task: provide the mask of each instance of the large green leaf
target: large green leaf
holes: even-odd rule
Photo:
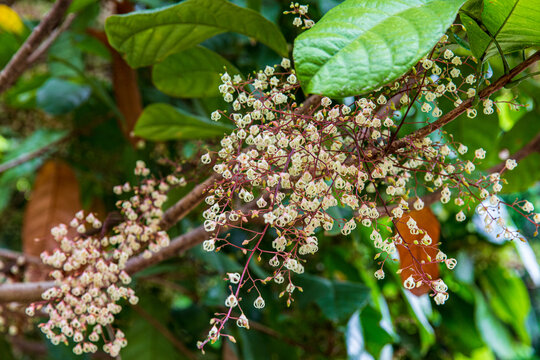
[[[125,54],[126,61],[133,67],[147,66],[163,60],[168,56],[172,54],[194,46],[211,37],[228,31],[240,33],[258,40],[273,49],[282,56],[287,56],[287,44],[278,27],[253,10],[240,7],[224,0],[188,0],[179,4],[161,9],[142,11],[125,15],[112,16],[107,19],[105,27],[110,44],[121,53]]]
[[[232,129],[228,126],[208,120],[186,112],[164,103],[158,103],[147,106],[137,121],[134,131],[135,135],[149,140],[158,141],[185,139],[198,139],[216,137],[221,136]]]
[[[540,45],[540,28],[538,25],[540,22],[540,0],[501,0],[497,1],[489,0],[484,0],[482,13],[480,19],[474,14],[466,13],[475,17],[475,21],[470,16],[462,15],[461,18],[467,28],[472,51],[475,56],[480,57],[486,52],[485,58],[498,54],[498,52],[492,36],[495,38],[504,53],[521,50],[526,47]],[[477,23],[477,21],[483,24],[488,31],[490,35],[483,31]]]
[[[297,74],[306,92],[336,97],[352,96],[372,90],[399,77],[430,51],[454,20],[457,12],[465,0],[412,0],[408,1],[396,0],[381,1],[367,0],[348,0],[331,10],[311,29],[300,35],[295,41],[294,56]]]
[[[218,87],[221,83],[220,74],[226,71],[230,74],[238,74],[239,72],[232,64],[218,54],[210,50],[203,47],[197,46],[172,55],[168,57],[162,62],[155,65],[152,72],[152,79],[155,86],[161,91],[169,95],[177,97],[195,98],[219,96],[220,94]]]

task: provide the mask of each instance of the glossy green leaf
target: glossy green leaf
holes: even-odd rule
[[[540,22],[540,0],[501,0],[497,1],[489,0],[484,0],[482,13],[480,18],[476,17],[485,27],[489,32],[490,36],[478,26],[474,20],[467,16],[461,16],[464,23],[467,28],[473,54],[479,58],[485,51],[487,59],[488,58],[499,53],[492,38],[492,35],[505,53],[521,50],[527,47],[540,45],[540,28],[538,25]]]
[[[179,4],[161,9],[142,11],[130,14],[113,16],[109,17],[106,22],[106,31],[110,44],[121,53],[125,55],[126,62],[133,67],[147,66],[161,61],[172,54],[194,46],[211,37],[226,32],[236,32],[253,38],[265,44],[282,56],[287,56],[287,44],[278,27],[255,11],[237,6],[225,0],[188,0]]]
[[[163,103],[157,103],[146,107],[137,122],[134,131],[135,135],[149,140],[158,141],[185,139],[199,139],[223,136],[227,132],[231,130],[231,128],[218,122],[214,122],[197,116]]]
[[[155,65],[152,72],[152,79],[155,86],[161,91],[171,96],[189,98],[214,97],[220,95],[218,88],[221,83],[220,75],[226,71],[231,75],[241,73],[233,65],[217,53],[203,47],[197,46],[172,55],[168,57],[162,62]]]
[[[52,115],[60,115],[68,113],[83,103],[90,97],[91,89],[89,86],[77,84],[72,82],[56,78],[51,78],[42,85],[37,91],[36,100],[37,106],[46,112]]]
[[[383,1],[347,0],[327,13],[314,27],[298,36],[295,42],[294,53],[297,74],[305,91],[309,93],[322,94],[333,97],[342,97],[355,95],[375,89],[399,77],[413,66],[419,59],[430,51],[454,20],[457,12],[465,0],[417,0],[405,1],[395,0]]]

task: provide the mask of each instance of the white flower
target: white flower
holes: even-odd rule
[[[467,76],[465,80],[467,84],[474,84],[475,80],[476,82],[475,75],[471,74]]]
[[[445,260],[445,263],[448,269],[450,270],[454,269],[457,264],[457,260],[453,258],[450,258]]]
[[[211,114],[211,118],[213,121],[217,121],[220,120],[221,116],[220,112],[216,110],[217,111],[212,112]]]
[[[226,299],[225,304],[226,306],[232,308],[232,307],[236,307],[238,304],[237,298],[232,294]]]
[[[296,75],[292,74],[288,76],[287,81],[291,84],[295,84],[297,81]]]
[[[229,280],[231,283],[236,284],[240,281],[240,277],[241,277],[239,273],[227,273]]]
[[[406,289],[410,290],[416,287],[416,284],[414,279],[411,274],[406,280],[405,280],[403,284]]]
[[[475,157],[479,159],[484,159],[486,154],[486,151],[482,148],[478,148],[480,149],[475,150]]]
[[[265,303],[264,299],[260,296],[258,296],[256,300],[254,302],[254,307],[258,309],[261,309],[265,307]]]
[[[377,270],[374,274],[374,276],[379,280],[384,279],[385,275],[384,271],[382,270],[384,269],[381,269]]]
[[[454,54],[450,49],[446,49],[444,53],[444,55],[443,53],[445,59],[451,59],[453,56],[454,58]]]
[[[505,163],[506,168],[509,170],[513,170],[517,165],[517,164],[516,160],[512,159],[507,159]]]
[[[331,105],[332,102],[330,98],[326,97],[323,97],[321,100],[321,104],[323,107],[327,107]]]
[[[448,294],[442,293],[437,293],[437,294],[434,298],[434,300],[437,305],[441,305],[445,303],[445,302],[448,298]]]
[[[532,212],[534,209],[534,207],[532,203],[528,201],[525,201],[524,205],[522,207],[523,210],[527,212]]]
[[[211,162],[211,158],[209,153],[204,154],[201,158],[201,162],[204,164],[209,164]]]

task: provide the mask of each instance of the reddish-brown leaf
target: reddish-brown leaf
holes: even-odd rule
[[[38,256],[44,251],[52,251],[57,247],[57,243],[53,238],[50,232],[51,228],[61,223],[68,224],[77,212],[81,209],[79,185],[72,169],[66,163],[54,160],[45,163],[38,172],[30,200],[25,210],[23,222],[23,250],[25,254]],[[34,268],[28,272],[28,277],[31,281],[42,280],[47,275]]]
[[[439,278],[439,265],[436,263],[428,264],[430,256],[431,261],[435,260],[438,251],[437,247],[440,236],[440,224],[438,220],[430,209],[427,207],[419,211],[412,211],[401,219],[396,225],[397,229],[407,246],[401,245],[396,245],[400,258],[400,269],[402,269],[401,276],[402,282],[412,275],[416,282],[421,279],[417,274],[422,272],[428,275],[434,280]],[[426,232],[432,239],[432,244],[429,246],[422,245],[420,241],[425,234],[412,235],[409,230],[406,224],[410,217],[414,219],[420,229]],[[422,295],[429,292],[430,288],[424,281],[422,286],[412,289],[411,292],[418,296]],[[418,241],[418,245],[413,242]],[[422,264],[423,260],[426,264]]]
[[[125,135],[134,146],[137,142],[137,138],[130,136],[138,119],[142,112],[142,102],[137,80],[137,72],[126,63],[120,54],[111,47],[105,34],[105,32],[93,29],[89,29],[86,31],[107,46],[112,56],[112,79],[114,94],[117,106],[124,118],[124,123],[119,123]],[[128,13],[134,10],[133,4],[128,1],[115,2],[116,6],[115,13],[120,14]]]

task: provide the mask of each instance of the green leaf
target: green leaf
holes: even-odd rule
[[[380,312],[371,306],[366,306],[360,313],[360,319],[363,329],[365,329],[364,336],[366,343],[365,345],[368,352],[378,358],[383,347],[388,344],[393,342],[393,338],[385,329],[380,326],[382,317]]]
[[[3,68],[9,61],[13,55],[18,49],[20,45],[20,41],[16,35],[10,32],[3,32],[0,28],[0,44],[3,44],[0,47],[0,68]]]
[[[48,67],[52,76],[57,77],[76,77],[79,71],[84,71],[84,62],[82,52],[77,45],[79,41],[74,34],[70,32],[64,33],[54,42],[49,51]]]
[[[304,89],[308,93],[322,94],[333,97],[352,96],[372,90],[399,77],[408,70],[423,56],[431,50],[454,20],[457,12],[465,0],[415,0],[407,1],[393,0],[383,1],[347,0],[331,10],[311,29],[301,34],[295,41],[294,56],[297,73]]]
[[[504,0],[498,1],[484,0],[483,5],[483,9],[480,21],[496,40],[502,49],[503,53],[507,53],[520,50],[527,47],[540,45],[540,29],[538,25],[540,21],[540,0]],[[477,24],[473,24],[474,21],[466,16],[461,16],[467,29],[473,53],[478,57],[486,52],[486,59],[499,53],[492,38],[483,31]]]
[[[209,38],[222,33],[232,31],[251,37],[270,47],[282,56],[287,56],[287,44],[278,27],[255,11],[237,6],[224,0],[188,0],[179,4],[161,9],[142,11],[126,15],[111,16],[107,19],[105,27],[110,44],[121,53],[125,54],[125,58],[129,65],[133,67],[147,66],[161,61],[172,54],[194,46]]]
[[[475,319],[477,326],[484,341],[501,359],[522,359],[529,358],[532,352],[530,347],[519,343],[514,340],[509,332],[493,314],[490,309],[483,296],[478,289],[474,289],[476,305],[475,312]],[[506,294],[505,296],[510,296],[510,294]]]
[[[402,288],[404,296],[409,306],[409,312],[415,319],[417,323],[420,335],[421,343],[421,351],[424,355],[432,344],[434,344],[436,339],[434,330],[429,321],[426,313],[431,312],[429,300],[424,297],[418,297],[414,295],[409,291]]]
[[[176,108],[170,105],[162,103],[158,103],[147,106],[137,121],[134,131],[135,135],[153,141],[159,141],[185,139],[197,139],[217,137],[222,136],[233,128],[228,126],[205,119]]]
[[[83,103],[90,97],[91,89],[89,86],[77,84],[72,82],[56,78],[52,78],[47,81],[38,89],[36,97],[37,106],[46,112],[52,115],[60,115],[65,114],[76,108]]]
[[[5,102],[11,107],[22,109],[36,109],[36,97],[38,89],[51,77],[47,74],[35,75],[29,78],[21,77],[14,86],[7,90],[4,96]]]
[[[492,308],[497,317],[513,327],[522,341],[529,343],[530,339],[526,329],[525,322],[531,308],[529,297],[526,286],[518,276],[510,271],[501,267],[493,266],[489,266],[485,271],[480,278],[480,282]]]
[[[218,54],[210,50],[203,47],[197,46],[172,55],[168,57],[162,62],[155,65],[152,72],[152,79],[155,86],[164,93],[171,96],[189,98],[212,97],[221,95],[218,88],[221,83],[220,74],[226,71],[231,75],[241,73],[232,64]]]
[[[314,300],[319,306],[326,317],[333,320],[342,320],[348,317],[355,311],[364,307],[369,299],[370,289],[362,284],[350,282],[330,280],[321,277],[304,274],[295,282],[303,288],[303,292],[297,299],[301,305]]]

